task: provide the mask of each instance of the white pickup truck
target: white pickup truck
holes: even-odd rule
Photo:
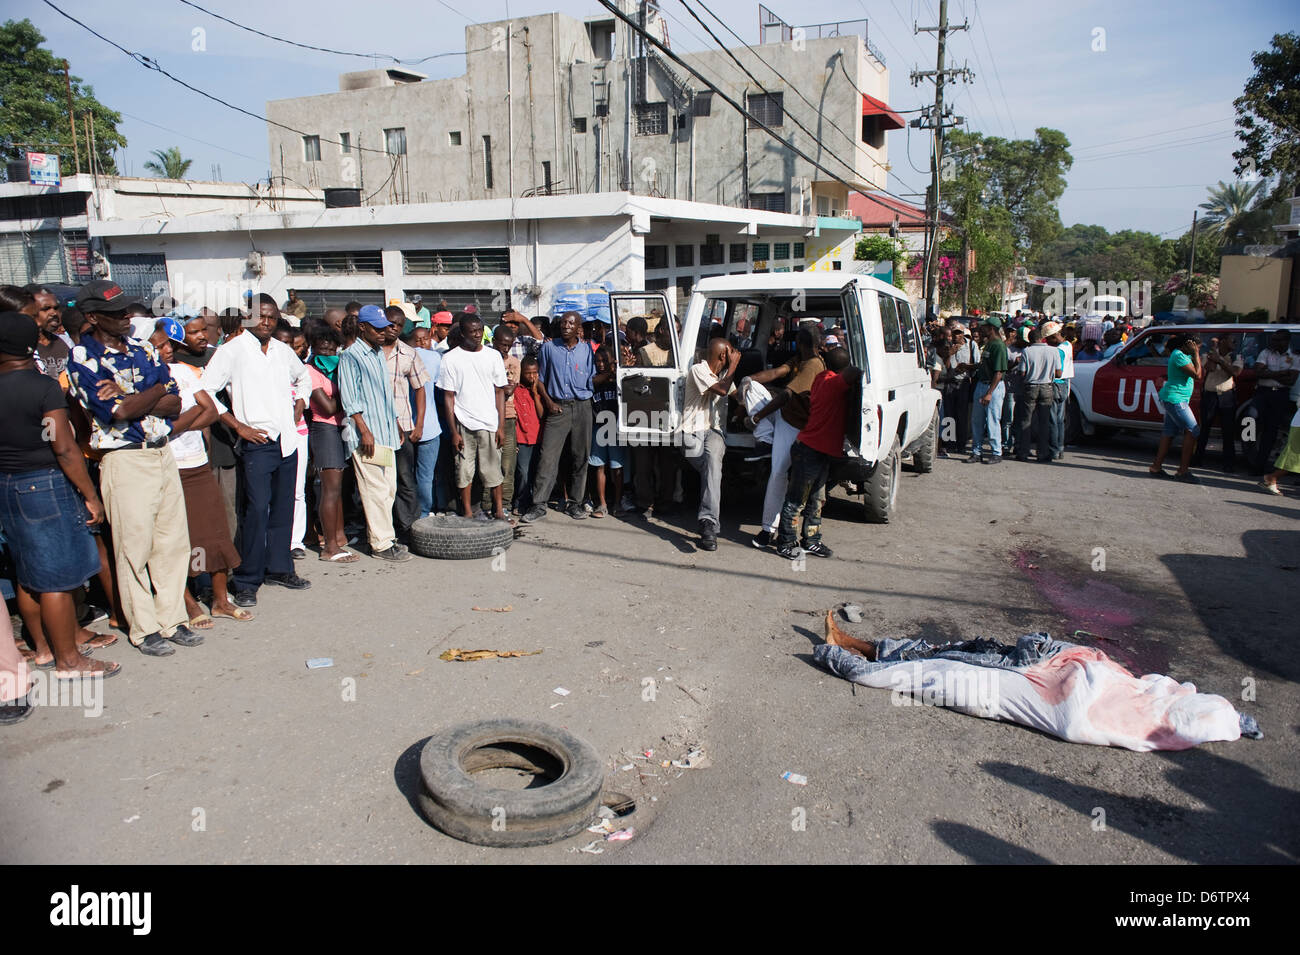
[[[847,427],[849,452],[832,474],[832,481],[861,499],[866,521],[888,523],[894,510],[903,458],[910,456],[915,471],[930,472],[937,452],[940,395],[931,385],[921,329],[906,298],[897,289],[873,277],[807,273],[772,273],[704,278],[696,285],[679,332],[664,292],[616,292],[610,294],[612,315],[621,329],[632,316],[644,316],[652,331],[662,315],[672,321],[672,359],[668,367],[617,367],[620,437],[631,443],[670,443],[680,427],[686,369],[701,358],[711,336],[723,334],[742,352],[736,380],[784,361],[792,353],[793,339],[769,349],[769,338],[778,319],[817,317],[826,329],[839,326],[855,367],[863,371],[860,409]],[[736,467],[760,454],[752,433],[735,420],[727,422],[728,467]]]

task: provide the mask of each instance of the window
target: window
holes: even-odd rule
[[[790,258],[790,243],[786,242],[774,243],[773,252],[773,258],[777,260],[785,260]]]
[[[829,197],[825,196],[817,196],[816,201],[817,215],[828,217],[831,215],[831,202]]]
[[[711,108],[713,92],[700,92],[695,94],[692,104],[692,115],[696,117],[706,117],[711,115]]]
[[[587,117],[575,117],[572,121],[573,133],[587,133]]]
[[[303,136],[304,160],[308,162],[320,161],[321,157],[320,148],[320,137],[317,135]]]
[[[668,132],[668,115],[667,102],[661,103],[641,104],[636,106],[636,134],[640,136],[663,135]]]
[[[485,189],[490,190],[494,188],[493,181],[492,164],[491,137],[485,134],[482,138],[484,181]]]
[[[843,262],[837,260],[832,262],[832,271],[842,271]]]
[[[453,130],[448,132],[448,137],[449,145],[453,147],[458,147],[462,145],[462,133],[458,130]]]
[[[793,246],[792,254],[795,259],[802,259],[805,255],[805,244],[801,242],[795,242]]]
[[[770,256],[770,246],[766,243],[753,243],[753,257],[755,261],[767,260]]]
[[[447,248],[423,250],[403,250],[403,271],[407,274],[509,274],[509,253],[506,247],[483,247],[479,248]]]
[[[909,305],[900,300],[894,300],[895,306],[898,313],[900,329],[903,343],[902,350],[908,353],[915,353],[917,346],[915,331],[911,318]]]
[[[406,136],[406,132],[405,128],[384,129],[385,143],[385,148],[388,155],[406,155],[407,151]]]
[[[286,252],[284,255],[287,271],[293,274],[316,274],[320,275],[365,273],[370,274],[382,274],[381,254],[379,250],[332,251]]]
[[[749,94],[748,99],[748,111],[754,118],[749,120],[749,128],[759,128],[759,122],[769,127],[781,127],[784,121],[783,100],[783,93],[765,93],[763,94]]]
[[[750,192],[750,208],[755,209],[782,213],[787,212],[786,195],[784,191],[776,192]]]
[[[729,245],[729,259],[730,263],[746,262],[748,258],[748,251],[746,243],[734,243]]]
[[[668,249],[667,245],[645,245],[645,268],[650,269],[663,269],[668,267]]]
[[[340,147],[340,153],[346,155],[351,153],[351,135],[347,132],[340,132],[338,135]]]
[[[884,148],[885,143],[885,129],[881,115],[863,115],[862,120],[862,142],[876,149]]]
[[[542,161],[544,194],[550,196],[553,192],[553,182],[551,165],[551,161]]]
[[[675,248],[675,263],[677,267],[690,267],[694,265],[694,245],[677,245]]]
[[[701,266],[718,265],[724,263],[725,248],[720,244],[705,244],[700,246],[700,257],[699,262]]]
[[[898,353],[902,351],[902,337],[895,300],[890,296],[882,294],[878,296],[878,299],[885,353]]]

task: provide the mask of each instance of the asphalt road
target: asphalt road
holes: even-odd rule
[[[0,849],[5,863],[688,862],[1295,862],[1299,856],[1296,595],[1300,579],[1300,489],[1274,499],[1245,479],[1206,472],[1201,487],[1145,478],[1153,441],[1124,435],[1103,446],[1073,450],[1061,464],[988,467],[941,459],[931,475],[904,474],[895,524],[866,526],[842,491],[829,503],[824,531],[834,559],[808,559],[804,571],[747,544],[756,522],[754,498],[728,488],[719,551],[697,552],[692,521],[575,521],[555,514],[521,534],[498,571],[488,561],[331,566],[311,558],[298,568],[315,586],[304,594],[265,587],[255,623],[220,621],[204,645],[158,661],[121,644],[98,655],[126,664],[106,685],[102,716],[48,706],[0,735]],[[1142,672],[1161,672],[1231,698],[1260,720],[1265,740],[1210,744],[1186,752],[1142,754],[1062,742],[1030,730],[927,707],[890,705],[890,692],[853,687],[811,664],[826,609],[847,600],[866,608],[858,634],[951,638],[1090,631],[1103,649]],[[605,756],[611,787],[636,796],[635,838],[582,853],[594,835],[534,849],[486,849],[458,842],[429,827],[414,807],[419,744],[433,731],[459,720],[499,716],[533,717],[568,727]],[[460,664],[437,659],[447,647],[539,650],[541,655]],[[683,771],[658,764],[700,747],[707,766]],[[334,667],[308,671],[306,659],[329,656]],[[780,779],[785,770],[809,777],[803,788]]]

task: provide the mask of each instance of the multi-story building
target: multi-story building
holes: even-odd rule
[[[287,180],[302,186],[345,189],[341,203],[368,205],[528,197],[543,194],[622,192],[810,216],[845,216],[849,191],[884,189],[888,165],[885,132],[904,123],[887,105],[889,74],[882,57],[867,40],[867,20],[792,28],[761,7],[763,43],[680,55],[682,60],[717,88],[717,93],[611,14],[581,21],[556,13],[474,25],[465,28],[466,73],[435,81],[401,67],[342,74],[337,92],[268,103],[271,166]],[[668,26],[652,2],[623,0],[629,16],[666,42]],[[814,161],[804,158],[760,127],[761,122]],[[749,111],[748,119],[723,101],[723,94]],[[715,26],[721,40],[732,39]]]

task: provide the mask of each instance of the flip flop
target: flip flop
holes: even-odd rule
[[[212,617],[217,618],[223,618],[246,622],[255,619],[255,615],[242,608],[236,607],[233,614],[220,613],[213,610]]]
[[[33,661],[28,661],[29,665],[41,670],[49,670],[54,669],[56,665],[56,661],[52,660],[45,663],[37,663]],[[79,644],[78,649],[79,653],[84,657],[90,656],[94,648],[90,647],[85,644]],[[112,642],[116,642],[116,637],[115,635]]]
[[[593,518],[603,518],[607,516],[607,510],[603,507],[597,507],[592,510],[589,516]]]
[[[106,679],[116,675],[121,669],[121,663],[103,661],[96,661],[103,665],[90,670],[80,671],[71,671],[75,675],[63,676],[56,670],[56,679],[61,683],[69,683],[99,677]],[[61,671],[65,673],[70,671]]]
[[[79,645],[84,655],[89,655],[90,650],[104,649],[112,646],[118,642],[118,635],[110,633],[102,634],[96,633],[95,636]]]
[[[214,628],[215,624],[212,616],[208,614],[201,614],[192,618],[188,621],[188,625],[195,630],[210,630]]]
[[[318,559],[325,562],[342,563],[351,563],[359,561],[360,557],[356,554],[349,551],[341,551],[331,557],[320,556]]]

